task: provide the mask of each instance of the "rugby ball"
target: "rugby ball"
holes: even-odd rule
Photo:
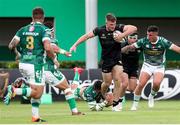
[[[113,33],[113,38],[114,38],[121,34],[122,32],[118,30],[115,30]],[[125,38],[121,38],[123,39],[117,42],[121,42],[119,43],[124,42],[125,42]]]

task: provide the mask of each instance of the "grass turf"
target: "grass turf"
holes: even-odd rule
[[[138,111],[131,111],[129,110],[131,106],[132,102],[133,101],[127,101],[124,106],[123,111],[119,112],[113,112],[111,111],[111,107],[103,109],[105,110],[103,111],[97,112],[93,111],[93,112],[88,109],[87,104],[86,102],[82,101],[78,101],[78,106],[79,110],[87,114],[83,116],[72,116],[67,103],[65,102],[53,102],[53,104],[49,104],[49,105],[42,104],[40,107],[40,111],[41,117],[47,120],[47,124],[180,124],[180,117],[179,119],[180,113],[180,103],[177,99],[177,101],[157,101],[155,102],[155,106],[153,109],[149,109],[147,105],[147,101],[140,101]],[[1,101],[0,103],[0,124],[32,124],[31,119],[31,105],[29,104],[21,104],[18,102],[13,102],[8,106],[4,105]]]

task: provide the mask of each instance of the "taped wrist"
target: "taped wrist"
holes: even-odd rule
[[[59,52],[61,54],[65,54],[67,52],[63,49],[60,49]]]

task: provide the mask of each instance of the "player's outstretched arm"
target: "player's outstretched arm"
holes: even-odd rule
[[[62,54],[68,57],[71,57],[71,53],[59,47],[58,45],[54,44],[51,43],[51,47],[53,48],[54,52],[54,53],[58,54]]]
[[[170,49],[180,54],[180,47],[174,44],[173,43]]]
[[[107,103],[105,101],[101,103],[96,103],[96,101],[90,101],[92,102],[88,102],[88,105],[91,111],[102,111],[104,107],[105,107]]]
[[[80,43],[84,42],[90,38],[94,37],[95,36],[93,32],[88,32],[90,33],[85,34],[78,39],[73,45],[70,49],[70,52],[74,51],[75,53],[76,50],[76,48]]]
[[[124,47],[121,49],[121,52],[127,54],[132,50],[136,49],[134,45],[128,45]]]

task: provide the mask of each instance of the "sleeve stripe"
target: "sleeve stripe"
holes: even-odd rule
[[[139,45],[138,47],[137,43],[132,44],[136,47],[134,48],[139,48]]]
[[[20,41],[20,37],[16,35],[15,34],[14,39],[15,39],[19,41]]]
[[[50,42],[50,38],[48,37],[44,37],[42,40],[42,41],[49,40]]]
[[[174,45],[175,44],[171,44],[169,48],[170,49],[172,49]]]

